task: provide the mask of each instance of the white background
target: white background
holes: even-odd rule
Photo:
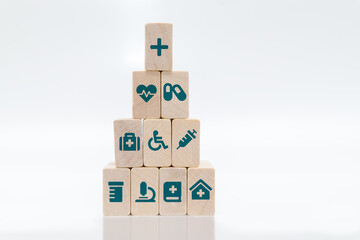
[[[201,158],[211,161],[216,168],[216,201],[215,232],[218,239],[358,239],[360,235],[360,72],[360,1],[187,1],[119,1],[60,0],[54,1],[28,0],[0,0],[0,239],[102,239],[102,206],[101,175],[103,166],[114,159],[112,121],[117,118],[128,118],[132,116],[131,71],[144,69],[144,25],[148,22],[170,22],[174,24],[174,70],[188,70],[190,75],[190,116],[201,120]]]

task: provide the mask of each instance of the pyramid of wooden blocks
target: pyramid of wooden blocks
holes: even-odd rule
[[[133,81],[133,119],[120,119],[114,121],[115,162],[109,163],[103,170],[103,212],[105,216],[144,215],[181,215],[210,216],[215,214],[215,171],[209,162],[200,161],[200,121],[195,119],[189,119],[189,74],[185,71],[172,71],[172,51],[173,25],[168,23],[150,23],[145,25],[145,71],[134,71],[132,75]]]

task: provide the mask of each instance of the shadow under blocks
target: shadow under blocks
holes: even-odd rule
[[[207,217],[179,216],[178,217],[168,216],[145,217],[138,216],[132,217],[103,217],[103,240],[142,240],[146,239],[151,240],[207,240],[215,240],[214,217],[205,216]]]

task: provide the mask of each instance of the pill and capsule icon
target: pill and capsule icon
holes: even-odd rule
[[[163,89],[163,96],[164,100],[169,101],[171,101],[174,95],[179,99],[177,100],[182,101],[186,100],[187,96],[185,92],[182,87],[178,84],[175,84],[173,85],[169,83],[165,83]]]

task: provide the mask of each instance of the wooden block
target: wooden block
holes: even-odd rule
[[[161,96],[161,118],[170,118],[172,119],[177,118],[189,118],[189,79],[188,72],[184,71],[171,71],[169,72],[161,72],[161,89],[162,87]]]
[[[171,121],[168,119],[145,119],[144,122],[144,166],[153,166],[157,167],[166,166],[171,166]]]
[[[150,71],[134,71],[133,74],[133,118],[160,118],[160,72]]]
[[[134,240],[159,240],[160,219],[161,218],[157,216],[145,217],[134,216],[132,217],[131,218],[131,239]],[[117,239],[122,240],[122,238]]]
[[[186,239],[189,240],[197,240],[202,239],[211,240],[215,240],[215,226],[214,217],[204,216],[200,217],[196,217],[190,216],[188,218],[188,235]]]
[[[132,168],[131,171],[131,215],[158,215],[158,211],[159,193],[158,189],[159,179],[159,172],[158,168],[144,167],[140,168]]]
[[[116,167],[137,167],[143,165],[142,156],[142,120],[138,119],[122,119],[114,121],[114,131],[115,153],[115,161]]]
[[[160,215],[174,216],[179,215],[186,215],[187,190],[187,172],[186,168],[177,168],[169,167],[167,168],[160,168],[160,211]]]
[[[188,171],[188,214],[196,216],[210,216],[214,215],[215,211],[215,170],[208,161],[202,161],[198,168],[189,168]]]
[[[172,165],[178,167],[197,167],[200,163],[200,121],[193,119],[174,119],[172,122]]]
[[[129,217],[103,217],[103,240],[117,240],[121,239],[122,240],[131,240],[131,218]]]
[[[187,227],[188,221],[187,222],[188,217],[186,216],[161,216],[160,219],[160,235],[159,240],[187,240],[187,231],[188,225]],[[204,238],[200,238],[196,240],[202,239],[206,239]]]
[[[149,23],[145,25],[145,70],[154,70],[161,71],[172,70],[172,41],[173,37],[172,28],[172,24],[168,23]]]
[[[109,163],[103,170],[103,212],[104,216],[125,216],[130,214],[130,169],[126,168],[116,168],[114,163]]]

